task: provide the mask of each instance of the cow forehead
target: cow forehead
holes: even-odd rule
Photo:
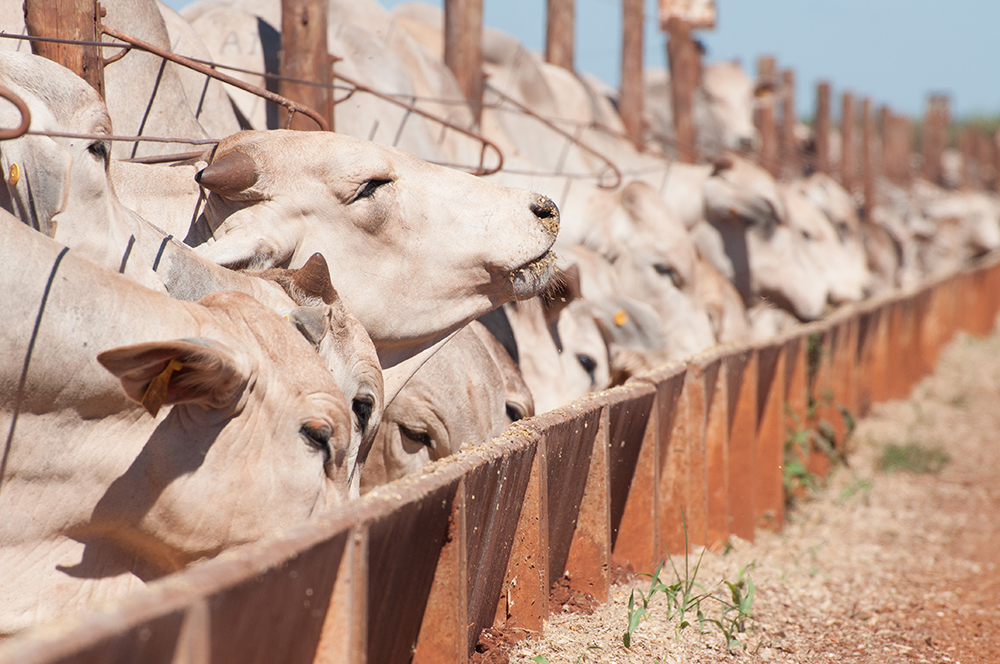
[[[219,145],[215,160],[232,151],[242,152],[253,159],[262,174],[301,174],[304,166],[317,166],[321,173],[341,171],[346,173],[376,168],[388,168],[403,167],[425,163],[399,150],[333,132],[311,132],[287,130],[241,132],[223,140]]]

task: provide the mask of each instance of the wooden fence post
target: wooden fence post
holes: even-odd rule
[[[697,137],[693,117],[693,108],[694,94],[700,83],[701,71],[700,52],[690,33],[690,26],[679,18],[671,18],[667,21],[666,28],[669,35],[667,48],[670,73],[671,99],[678,159],[686,163],[695,163],[697,156],[696,141]]]
[[[24,17],[29,34],[38,37],[95,41],[101,40],[98,26],[100,18],[97,0],[24,0]],[[99,46],[84,46],[47,42],[32,42],[32,51],[37,55],[50,59],[73,71],[87,82],[104,98],[103,57]]]
[[[800,173],[798,149],[795,137],[796,114],[795,107],[795,74],[793,69],[787,69],[782,71],[782,129],[780,135],[780,159],[783,169],[789,177],[797,177]]]
[[[870,219],[871,212],[876,203],[875,186],[875,167],[873,149],[873,141],[874,131],[870,97],[864,97],[862,104],[862,143],[861,147],[864,208],[865,218]]]
[[[774,92],[758,97],[754,117],[754,122],[761,136],[760,164],[775,177],[779,176],[781,168],[777,130],[775,118],[775,98]],[[757,85],[766,89],[777,90],[776,63],[775,58],[771,56],[760,56],[757,62]]]
[[[966,127],[958,134],[958,149],[961,157],[960,186],[966,189],[977,189],[980,187],[979,180],[979,171],[977,162],[976,147],[976,133],[974,128]]]
[[[946,145],[946,134],[949,121],[949,101],[947,95],[932,95],[929,99],[923,129],[923,144],[922,148],[923,162],[922,174],[924,178],[936,184],[940,184],[942,175],[941,164],[941,155]]]
[[[280,74],[285,77],[315,82],[319,86],[280,80],[279,87],[281,95],[310,107],[327,120],[331,132],[334,128],[332,98],[332,63],[327,44],[327,0],[282,0],[282,43],[280,61]],[[300,130],[317,130],[316,122],[298,113],[293,116],[289,128]],[[287,110],[282,109],[282,117],[287,118]]]
[[[445,37],[444,62],[454,74],[461,90],[468,101],[477,125],[481,118],[484,81],[482,63],[482,0],[445,0]]]
[[[831,169],[829,135],[830,137],[830,97],[831,91],[829,82],[823,81],[817,84],[816,117],[815,115],[814,137],[816,154],[814,168],[816,172],[830,173]]]
[[[575,0],[547,0],[546,39],[545,61],[571,71],[574,71],[574,31],[575,27],[574,12]]]
[[[976,133],[976,149],[977,161],[979,172],[979,187],[988,190],[995,190],[997,173],[995,168],[993,152],[994,148],[991,136],[984,132],[980,131]]]
[[[841,142],[841,160],[840,169],[842,186],[850,192],[855,184],[857,156],[855,142],[855,106],[853,93],[846,91],[842,95],[842,108],[840,128]]]
[[[643,0],[623,0],[622,11],[623,40],[622,44],[621,85],[619,97],[619,112],[628,135],[637,145],[641,145],[643,129],[642,123],[644,99],[643,92],[643,26],[644,22],[643,7]]]

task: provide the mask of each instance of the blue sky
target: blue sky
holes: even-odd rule
[[[708,61],[738,58],[752,75],[758,54],[776,55],[780,67],[794,67],[799,85],[797,107],[801,116],[813,113],[815,82],[826,77],[834,86],[835,100],[845,87],[862,96],[871,95],[876,105],[887,103],[899,112],[922,114],[927,93],[941,91],[951,94],[953,113],[1000,113],[1000,0],[771,0],[717,0],[720,20],[716,30],[697,33],[708,48]],[[620,2],[616,0],[576,0],[576,68],[593,73],[617,86],[620,64]],[[541,51],[544,47],[545,0],[484,0],[484,23],[512,33],[529,48]],[[645,65],[665,66],[665,41],[655,22],[657,0],[646,0]],[[166,0],[173,7],[183,7],[189,0]],[[405,0],[381,0],[385,6],[391,7]],[[428,0],[441,7],[442,0]]]

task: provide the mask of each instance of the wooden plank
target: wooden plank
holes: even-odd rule
[[[444,63],[454,74],[460,90],[468,101],[477,125],[481,118],[484,80],[482,61],[482,39],[483,19],[482,0],[445,0],[444,7],[445,22],[444,31]]]
[[[549,63],[561,67],[570,71],[574,71],[575,0],[547,0],[545,61]]]
[[[29,34],[33,36],[94,42],[101,40],[98,30],[99,18],[99,8],[97,0],[24,0],[25,24]],[[54,61],[71,70],[86,81],[104,98],[103,56],[100,47],[47,42],[31,42],[32,52]]]
[[[637,145],[641,145],[643,138],[643,119],[644,97],[643,70],[643,0],[622,0],[622,25],[623,31],[620,91],[618,109],[627,134]]]
[[[282,0],[282,45],[280,53],[280,72],[282,76],[316,83],[321,85],[312,85],[285,80],[279,81],[279,91],[281,95],[312,108],[328,122],[330,130],[334,130],[332,95],[332,83],[332,63],[327,44],[327,0]],[[291,118],[290,128],[298,130],[314,130],[318,128],[315,122],[304,115],[297,114]],[[286,126],[287,110],[281,108],[281,126]]]

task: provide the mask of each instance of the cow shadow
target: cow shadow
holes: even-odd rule
[[[67,535],[85,545],[81,561],[73,566],[57,566],[58,570],[72,577],[93,579],[106,578],[128,572],[147,582],[181,569],[187,561],[178,561],[152,536],[139,532],[136,527],[154,506],[164,490],[175,480],[198,470],[228,420],[218,424],[199,427],[196,436],[178,435],[181,430],[176,421],[180,413],[172,410],[158,425],[128,469],[111,483],[93,510],[88,524]]]

